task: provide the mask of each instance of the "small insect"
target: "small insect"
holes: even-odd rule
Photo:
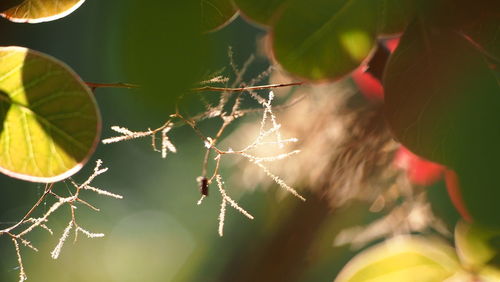
[[[200,191],[200,193],[205,196],[208,196],[208,187],[209,189],[208,179],[205,177],[201,177],[201,176],[197,178],[197,180],[199,185]]]

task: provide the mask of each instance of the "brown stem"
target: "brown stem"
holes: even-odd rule
[[[139,85],[127,83],[101,83],[85,82],[86,85],[93,90],[97,88],[138,88],[139,86]]]
[[[228,92],[235,92],[248,91],[257,90],[270,89],[283,87],[298,86],[302,85],[306,82],[293,82],[291,83],[273,84],[257,86],[241,87],[232,88],[207,86],[196,88],[191,89],[191,91],[197,92],[202,91],[214,91],[221,92],[219,91]]]

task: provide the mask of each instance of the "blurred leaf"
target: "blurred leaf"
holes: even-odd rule
[[[379,4],[379,9],[380,13],[378,17],[379,21],[379,25],[378,34],[394,34],[403,32],[409,23],[414,17],[416,12],[417,6],[415,0],[378,0]]]
[[[413,281],[417,282],[430,281],[428,282],[442,281],[456,274],[459,270],[459,265],[453,249],[449,246],[439,241],[416,236],[397,237],[370,248],[362,252],[353,258],[342,270],[335,280],[337,282],[349,281],[354,282],[358,281],[387,282]]]
[[[294,74],[312,80],[337,79],[352,71],[362,63],[372,52],[377,34],[395,33],[403,31],[407,24],[413,17],[415,8],[412,0],[401,1],[389,0],[380,1],[366,0],[326,0],[304,1],[292,0],[282,12],[274,27],[274,37],[273,46],[275,57],[285,69]]]
[[[495,267],[486,266],[478,273],[476,281],[488,281],[486,282],[493,281],[500,281],[500,269]]]
[[[385,99],[385,115],[395,137],[413,152],[428,159],[448,166],[454,169],[458,175],[462,197],[469,212],[475,220],[491,225],[500,225],[500,214],[497,200],[500,196],[497,177],[500,157],[500,126],[498,122],[500,115],[500,88],[495,72],[482,54],[466,39],[452,30],[432,28],[419,23],[413,23],[404,34],[398,47],[388,63],[384,76]]]
[[[149,0],[150,1],[134,1],[129,8],[130,16],[124,20],[125,29],[123,34],[125,51],[123,60],[129,75],[128,81],[139,84],[142,92],[139,98],[149,113],[156,111],[165,115],[173,110],[178,97],[199,80],[209,59],[211,47],[202,35],[201,12],[200,2],[190,1],[175,1],[177,2]]]
[[[489,17],[480,20],[474,24],[468,26],[463,28],[462,31],[465,34],[472,40],[476,43],[479,48],[489,56],[495,59],[500,63],[500,17]]]
[[[16,22],[38,23],[56,20],[66,16],[74,11],[83,4],[85,0],[24,0],[22,3],[3,12],[1,15],[11,21]]]
[[[201,3],[202,7],[201,8],[203,29],[207,31],[211,31],[215,29],[219,28],[230,21],[234,17],[236,13],[236,9],[233,4],[231,0],[202,0]]]
[[[271,25],[274,19],[276,18],[287,3],[292,2],[289,0],[233,0],[238,7],[243,15],[260,24],[265,25]]]
[[[273,48],[276,59],[288,71],[299,76],[313,80],[320,80],[342,76],[355,69],[370,53],[375,44],[376,20],[376,13],[377,5],[375,1],[354,0],[350,1],[339,0],[335,1],[329,0],[318,0],[314,1],[295,1],[288,6],[276,23],[274,29]]]
[[[78,171],[92,154],[99,139],[100,125],[100,116],[92,93],[75,73],[60,61],[46,55],[20,47],[1,47],[0,53],[0,171],[10,176],[28,181],[47,182],[53,182],[61,180],[70,176]]]
[[[495,238],[500,238],[500,229],[495,230],[487,228],[477,224],[468,224],[464,222],[459,222],[455,229],[455,243],[458,255],[463,264],[469,266],[476,268],[481,267],[490,262],[494,257],[494,256],[499,254],[498,246],[494,246],[490,241]]]

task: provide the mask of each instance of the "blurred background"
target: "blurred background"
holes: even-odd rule
[[[248,168],[235,164],[222,168],[228,182],[228,193],[254,216],[255,220],[249,220],[231,209],[227,212],[224,237],[220,238],[217,233],[220,198],[215,192],[200,206],[195,205],[200,196],[196,177],[200,175],[204,150],[203,144],[188,127],[174,129],[170,135],[179,152],[164,159],[151,149],[149,139],[99,146],[92,159],[74,178],[81,182],[90,174],[96,159],[102,159],[109,171],[95,180],[95,186],[125,196],[122,201],[88,193],[85,199],[101,209],[98,213],[79,206],[77,217],[79,224],[91,231],[106,234],[102,239],[88,239],[81,236],[75,245],[69,238],[58,260],[51,260],[50,254],[69,218],[69,210],[61,208],[48,223],[56,233],[52,236],[42,230],[31,233],[29,238],[39,250],[38,254],[27,248],[21,248],[25,269],[30,281],[331,281],[356,251],[346,245],[334,246],[335,238],[344,228],[361,226],[384,216],[384,212],[370,212],[373,203],[352,199],[345,205],[332,204],[332,195],[313,187],[302,187],[299,180],[294,184],[308,200],[305,204],[292,196],[280,192],[276,184],[266,183],[266,188],[251,189],[238,177]],[[88,0],[75,13],[57,21],[33,25],[12,23],[0,18],[0,45],[19,45],[40,51],[60,59],[76,71],[85,81],[110,83],[117,82],[139,83],[140,89],[96,89],[96,96],[103,119],[103,139],[116,135],[109,128],[114,124],[134,130],[160,127],[173,111],[177,96],[208,74],[228,66],[227,46],[232,46],[235,63],[241,66],[252,53],[257,57],[244,78],[249,80],[268,67],[270,63],[259,46],[265,34],[264,30],[239,18],[220,30],[197,37],[199,3],[173,3],[169,1],[110,1]],[[0,224],[5,227],[20,219],[43,192],[44,185],[19,181],[0,174]],[[15,252],[11,241],[0,237],[0,281],[17,281],[18,272]],[[452,227],[458,216],[447,199],[443,183],[439,182],[429,189],[434,208]],[[183,107],[195,111],[200,107],[199,98],[193,95],[184,99]],[[363,104],[348,80],[342,85],[352,93],[346,100]],[[299,168],[302,174],[314,170],[313,160]],[[208,123],[202,128],[208,132],[215,130],[218,122]],[[68,183],[58,183],[55,189],[68,190]],[[51,205],[49,201],[41,206],[40,214]],[[304,181],[302,186],[311,186],[310,182]],[[375,238],[370,244],[378,242],[382,238]],[[331,178],[327,170],[323,177]],[[237,125],[228,131],[239,130]]]

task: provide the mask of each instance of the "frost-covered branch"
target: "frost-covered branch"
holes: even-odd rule
[[[57,259],[65,242],[70,235],[70,230],[75,229],[75,241],[77,232],[83,233],[89,238],[97,238],[105,236],[101,233],[94,233],[90,232],[78,225],[76,218],[76,205],[79,203],[97,211],[99,210],[82,198],[81,192],[85,190],[93,192],[97,194],[111,197],[121,199],[122,196],[90,185],[96,177],[106,172],[108,168],[102,168],[102,160],[97,160],[96,165],[92,173],[82,184],[78,184],[72,180],[67,180],[72,184],[74,191],[68,196],[63,196],[54,190],[54,183],[47,184],[43,194],[34,205],[19,222],[7,228],[0,230],[0,236],[10,236],[16,251],[17,259],[19,267],[19,281],[25,281],[27,278],[23,264],[20,247],[22,245],[35,251],[39,251],[25,236],[38,228],[46,230],[49,234],[53,235],[55,233],[47,225],[51,216],[63,206],[68,206],[71,212],[69,222],[59,238],[58,242],[51,253],[52,259]],[[47,200],[48,196],[57,200],[39,217],[32,217],[38,210],[40,204]]]
[[[198,180],[201,197],[196,204],[200,205],[208,195],[209,186],[216,182],[222,198],[219,220],[219,234],[222,236],[226,208],[228,204],[250,218],[253,218],[226,194],[222,186],[220,168],[227,156],[235,156],[254,164],[258,167],[277,184],[285,190],[301,200],[306,201],[297,191],[286,183],[263,164],[277,161],[292,157],[300,152],[300,150],[285,151],[286,145],[298,142],[298,138],[283,138],[281,131],[281,126],[273,110],[273,104],[276,99],[274,92],[267,90],[277,88],[299,86],[304,82],[281,83],[262,85],[254,85],[270,75],[273,68],[268,68],[254,79],[248,85],[243,82],[243,75],[254,60],[252,56],[240,67],[235,63],[231,48],[228,53],[231,68],[234,73],[234,80],[228,86],[214,86],[209,84],[218,83],[230,83],[227,78],[218,73],[202,81],[200,88],[194,88],[189,92],[218,92],[218,101],[214,101],[213,94],[205,96],[200,95],[205,110],[195,115],[191,115],[180,112],[178,106],[175,113],[169,115],[169,119],[160,127],[143,131],[133,131],[121,126],[114,126],[110,128],[121,135],[104,139],[102,143],[106,144],[146,137],[152,137],[152,150],[160,152],[163,158],[167,157],[169,151],[173,153],[178,151],[169,137],[174,128],[185,125],[191,128],[195,134],[201,140],[205,150],[203,158],[201,175]],[[250,113],[261,113],[259,132],[250,141],[242,144],[241,149],[223,148],[220,144],[228,125]],[[220,125],[213,134],[207,134],[198,124],[209,119],[219,119]],[[262,146],[271,147],[276,150],[273,154],[261,156],[253,151]],[[157,149],[157,133],[161,135],[161,149]],[[254,105],[249,108],[244,108],[244,105]]]

